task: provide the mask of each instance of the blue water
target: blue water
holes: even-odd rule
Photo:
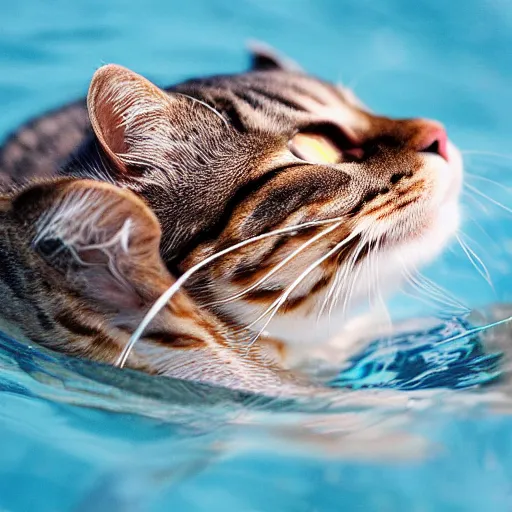
[[[444,313],[433,326],[405,330],[406,334],[370,341],[351,357],[332,384],[339,395],[334,404],[272,400],[231,391],[159,379],[72,360],[0,337],[0,512],[121,511],[325,512],[352,511],[512,511],[512,389],[509,358],[512,339],[507,325],[461,337],[465,330],[507,317],[512,310],[511,213],[480,195],[464,196],[464,238],[488,268],[476,271],[456,243],[426,274],[476,311],[469,317],[452,317],[449,307],[430,306],[408,297],[396,297],[391,310],[398,320]],[[104,62],[120,62],[164,85],[192,75],[237,71],[247,65],[243,45],[248,38],[263,39],[301,62],[307,70],[351,86],[372,109],[395,116],[427,116],[443,120],[456,144],[464,150],[509,153],[512,128],[512,4],[506,0],[357,0],[220,0],[123,2],[119,0],[25,0],[3,3],[0,25],[0,137],[30,116],[84,94],[93,71]],[[512,157],[466,153],[467,182],[510,209]]]

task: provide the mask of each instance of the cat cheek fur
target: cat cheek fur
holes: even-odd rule
[[[402,191],[395,196],[390,191],[386,200],[374,199],[356,216],[354,229],[363,224],[370,226],[374,238],[387,237],[387,243],[382,242],[378,248],[377,262],[364,259],[350,270],[346,264],[334,269],[322,266],[309,275],[309,285],[306,280],[280,309],[267,327],[264,320],[253,324],[255,318],[264,313],[270,304],[280,297],[301,271],[329,250],[328,244],[319,248],[317,244],[297,256],[286,266],[271,276],[272,268],[284,261],[298,245],[312,238],[312,234],[300,235],[280,247],[281,252],[276,252],[262,264],[249,263],[259,261],[269,251],[263,245],[252,247],[245,253],[234,254],[230,262],[222,261],[210,273],[215,282],[215,289],[222,290],[221,297],[241,295],[237,301],[220,303],[216,307],[225,316],[245,325],[251,324],[256,332],[264,326],[269,335],[291,343],[326,343],[350,316],[350,306],[356,306],[368,300],[369,293],[379,293],[383,296],[397,288],[405,270],[414,272],[416,268],[429,262],[439,254],[456,231],[459,223],[459,205],[458,198],[462,176],[462,164],[457,149],[449,144],[449,163],[434,154],[415,154],[417,170],[413,177],[403,183]],[[334,310],[324,309],[319,320],[317,316],[335,277],[335,271],[347,281],[350,290],[341,293]],[[236,272],[244,260],[248,270],[246,278]],[[331,246],[345,236],[338,230]],[[253,288],[266,274],[267,278],[264,285]],[[311,300],[296,301],[303,296],[310,294]],[[290,217],[288,224],[295,224]],[[316,286],[326,280],[321,287]],[[344,299],[349,293],[350,299]]]

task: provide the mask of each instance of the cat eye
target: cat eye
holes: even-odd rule
[[[289,144],[289,148],[294,155],[301,159],[312,163],[327,164],[335,164],[342,161],[343,154],[330,138],[324,135],[317,133],[310,133],[298,132],[291,140]]]
[[[356,144],[353,138],[337,127],[332,125],[316,125],[297,133],[293,136],[289,143],[289,149],[296,157],[309,163],[326,164],[337,164],[343,162],[348,162],[361,160],[364,155],[363,149]]]

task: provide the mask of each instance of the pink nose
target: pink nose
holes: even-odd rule
[[[448,146],[448,139],[447,134],[443,126],[433,121],[423,121],[416,139],[416,150],[419,152],[425,152],[437,154],[447,161],[449,160],[447,144]]]

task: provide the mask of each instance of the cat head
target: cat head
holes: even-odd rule
[[[3,261],[0,271],[0,289],[2,296],[1,324],[4,331],[68,354],[114,364],[118,361],[131,336],[153,304],[174,282],[159,255],[160,228],[155,216],[142,200],[130,191],[95,181],[62,179],[34,184],[15,194],[0,198],[0,253]],[[229,363],[236,359],[236,351],[228,350],[224,328],[208,313],[200,311],[184,292],[178,291],[167,305],[156,315],[127,359],[128,366],[149,372],[247,388],[258,383],[249,371],[255,359],[245,361],[245,371],[238,374]]]
[[[275,320],[276,332],[287,338],[290,317],[307,317],[336,299],[366,295],[370,286],[377,290],[395,283],[405,267],[409,271],[437,256],[459,225],[458,197],[462,172],[461,157],[439,122],[422,119],[393,119],[370,112],[350,91],[311,76],[266,49],[259,48],[254,51],[252,69],[246,73],[193,80],[181,84],[165,92],[134,72],[111,64],[97,70],[89,90],[88,105],[92,126],[111,173],[123,185],[142,195],[155,212],[164,230],[161,251],[166,261],[184,271],[209,256],[239,242],[259,236],[258,241],[219,258],[196,276],[195,285],[220,314],[246,325],[274,305],[280,305],[277,317],[284,318],[283,330]],[[281,230],[274,236],[260,237],[273,230]]]

